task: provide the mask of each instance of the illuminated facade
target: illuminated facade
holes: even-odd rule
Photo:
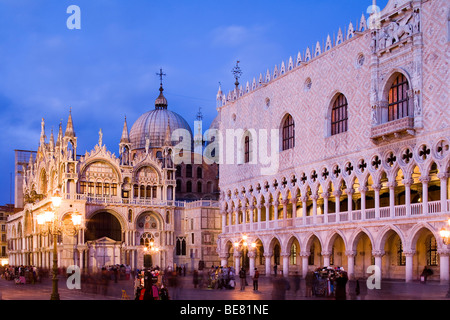
[[[16,150],[16,207],[24,209],[9,217],[7,225],[10,265],[33,265],[50,268],[52,259],[52,238],[41,234],[35,218],[40,213],[51,208],[50,196],[58,189],[63,198],[61,206],[57,211],[58,221],[66,223],[71,213],[77,211],[83,215],[83,225],[76,237],[62,234],[58,239],[59,265],[65,267],[73,264],[93,271],[107,265],[126,264],[135,269],[158,266],[162,268],[186,265],[191,269],[197,268],[200,260],[209,264],[218,262],[216,250],[210,250],[221,230],[220,220],[215,217],[218,213],[218,170],[217,165],[183,163],[179,165],[174,164],[174,152],[177,141],[172,141],[172,133],[179,128],[192,137],[190,125],[179,115],[169,110],[161,85],[159,97],[155,100],[155,109],[144,114],[137,120],[129,132],[126,118],[119,144],[119,158],[111,153],[103,143],[103,134],[100,129],[98,145],[80,157],[77,152],[77,138],[71,113],[64,132],[61,125],[55,142],[53,131],[47,142],[44,118],[42,122],[40,144],[37,152]],[[194,181],[197,189],[193,190],[177,190],[177,180],[181,187]],[[192,171],[190,176],[179,172],[186,172],[187,168]],[[205,217],[211,221],[201,224]]]
[[[224,161],[235,160],[220,166],[221,210],[223,231],[217,248],[223,265],[247,266],[252,274],[255,266],[263,273],[273,273],[275,264],[284,275],[298,272],[304,276],[310,270],[325,266],[341,266],[354,278],[368,277],[367,268],[372,265],[378,266],[383,278],[417,280],[426,265],[434,271],[432,279],[449,281],[449,251],[439,234],[449,215],[450,130],[449,85],[450,6],[448,1],[390,0],[385,8],[367,19],[363,16],[357,25],[350,24],[346,32],[339,31],[335,40],[329,36],[324,47],[319,43],[313,49],[281,63],[264,75],[226,94],[220,90],[217,98],[222,132],[233,129],[237,147],[231,148],[227,139],[225,151],[234,150],[234,156],[223,155]],[[241,246],[244,234],[248,237],[247,242],[256,244],[255,248]],[[261,135],[261,129],[268,130],[267,135]]]

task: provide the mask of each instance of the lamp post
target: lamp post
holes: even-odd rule
[[[450,227],[450,219],[448,219],[447,222],[447,227],[443,227],[440,231],[439,234],[443,241],[443,243],[446,247],[447,246],[450,244],[450,230],[447,228]],[[450,298],[450,278],[449,281],[449,287],[448,291],[446,295],[446,298]],[[447,271],[448,273],[448,270]]]
[[[56,191],[52,198],[51,198],[53,210],[49,209],[46,211],[37,215],[36,219],[38,225],[42,228],[41,233],[46,235],[48,234],[53,236],[53,266],[52,287],[51,300],[60,300],[58,289],[58,268],[57,245],[58,235],[64,232],[69,234],[76,235],[77,234],[82,221],[82,216],[76,210],[72,215],[72,221],[74,228],[72,232],[68,232],[61,224],[58,218],[57,211],[60,206],[62,201],[62,197],[60,196],[59,191]]]
[[[243,268],[246,269],[246,261],[245,254],[248,253],[249,245],[248,241],[248,237],[247,235],[243,235],[242,238],[239,239],[234,242],[234,244],[235,250],[240,251],[242,251],[243,255],[242,260],[243,258]],[[250,246],[251,249],[255,249],[256,247],[256,243],[251,241]],[[236,270],[237,273],[240,270]]]

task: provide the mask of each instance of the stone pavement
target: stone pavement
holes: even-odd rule
[[[230,300],[272,300],[273,285],[272,278],[262,277],[259,282],[259,291],[253,291],[250,278],[249,284],[244,291],[239,290],[239,283],[236,289],[232,290],[222,289],[194,288],[192,282],[192,276],[180,277],[180,285],[177,289],[169,288],[170,297],[174,300]],[[406,283],[402,281],[386,281],[381,281],[381,289],[368,290],[366,295],[357,297],[358,300],[449,300],[446,295],[450,285],[430,281],[424,284],[418,282]],[[133,301],[133,280],[110,281],[106,291],[100,286],[95,294],[91,288],[89,293],[78,290],[69,290],[66,285],[66,279],[60,278],[58,287],[61,300],[121,300],[123,289]],[[42,283],[34,284],[17,285],[12,281],[0,280],[0,300],[49,300],[52,289],[51,279],[44,279]],[[306,288],[302,279],[299,292],[295,293],[292,284],[290,290],[286,291],[285,300],[334,300],[330,297],[305,297],[304,289]],[[355,300],[355,298],[347,288],[347,300]],[[365,285],[365,281],[360,281],[361,288]]]

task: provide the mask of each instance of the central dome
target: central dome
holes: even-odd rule
[[[147,137],[150,143],[149,147],[152,148],[163,147],[166,137],[168,126],[170,127],[170,136],[176,129],[184,129],[188,131],[192,140],[192,131],[186,120],[180,115],[167,109],[167,101],[163,94],[163,89],[161,85],[159,97],[155,100],[155,109],[146,113],[139,117],[137,121],[133,125],[130,131],[131,150],[145,149]],[[177,141],[171,141],[174,143],[178,143],[178,139]]]

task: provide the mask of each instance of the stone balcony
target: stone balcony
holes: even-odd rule
[[[408,135],[413,136],[415,135],[414,122],[414,117],[405,117],[400,119],[388,122],[372,127],[370,137],[375,142],[389,140],[396,138],[403,137]]]
[[[450,205],[450,200],[446,201],[446,208],[440,208],[443,206],[442,202],[440,200],[425,203],[416,203],[408,205],[395,205],[392,211],[390,207],[381,207],[378,209],[373,208],[362,210],[355,210],[348,212],[333,213],[305,216],[284,219],[237,224],[238,225],[226,225],[223,229],[224,233],[236,233],[256,231],[275,230],[282,230],[293,229],[301,227],[309,227],[350,223],[359,223],[367,221],[385,220],[406,219],[414,217],[424,217],[432,215],[442,215],[447,216]]]

